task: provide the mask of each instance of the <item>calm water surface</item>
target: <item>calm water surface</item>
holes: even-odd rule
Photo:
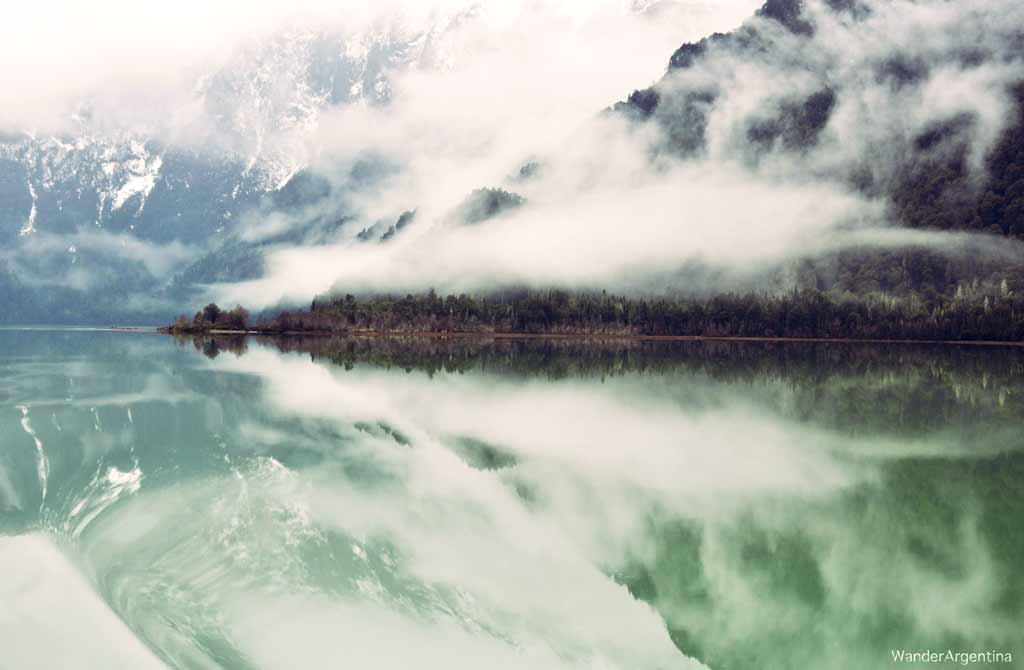
[[[1010,349],[728,344],[384,341],[182,342],[151,333],[3,331],[0,345],[0,669],[75,668],[671,669],[776,669],[916,667],[892,662],[892,649],[1011,652],[1016,665],[1024,651],[1024,351]]]

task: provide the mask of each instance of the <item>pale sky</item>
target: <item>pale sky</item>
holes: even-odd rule
[[[5,64],[0,71],[0,125],[27,125],[84,96],[123,93],[125,89],[156,87],[165,97],[167,89],[186,86],[202,73],[209,72],[241,42],[287,26],[352,30],[382,16],[401,16],[404,24],[421,25],[433,12],[445,15],[473,4],[465,0],[431,0],[424,2],[389,0],[145,0],[43,0],[6,6],[0,29],[0,58]],[[524,9],[585,18],[629,7],[630,0],[492,0],[487,7],[489,19],[510,27],[525,13]],[[761,0],[676,0],[686,11],[689,25],[679,25],[677,42],[714,30],[728,30],[750,14]],[[159,104],[160,95],[147,95],[145,105]]]

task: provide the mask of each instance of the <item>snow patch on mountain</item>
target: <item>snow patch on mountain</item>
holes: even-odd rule
[[[27,185],[32,201],[30,212],[26,222],[19,232],[19,236],[23,236],[30,235],[35,232],[35,228],[38,210],[37,207],[38,195],[31,181],[27,181]]]
[[[141,151],[142,157],[138,158],[123,166],[126,173],[126,178],[122,185],[113,196],[111,206],[112,210],[120,210],[132,197],[139,196],[139,203],[136,215],[141,216],[145,207],[146,199],[155,186],[163,161],[162,156],[158,155],[149,158],[144,146]]]

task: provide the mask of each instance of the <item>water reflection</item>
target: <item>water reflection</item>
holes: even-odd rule
[[[171,340],[154,334],[2,332],[5,412],[0,429],[0,534],[47,533],[132,632],[165,663],[176,667],[227,668],[315,666],[561,668],[861,668],[887,665],[891,648],[1024,651],[1023,529],[1024,351],[1015,349],[555,341],[402,339]]]

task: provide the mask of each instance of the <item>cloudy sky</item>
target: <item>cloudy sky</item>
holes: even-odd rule
[[[512,35],[546,47],[544,29],[561,32],[568,46],[586,45],[618,53],[616,70],[652,79],[658,75],[674,45],[713,30],[727,30],[738,24],[758,4],[750,0],[671,0],[659,3],[624,0],[516,0],[512,2],[469,2],[465,0],[383,1],[349,0],[295,0],[287,3],[270,0],[183,0],[179,2],[117,0],[95,3],[78,0],[43,0],[7,8],[0,32],[0,57],[14,65],[0,72],[0,121],[5,126],[19,125],[39,126],[54,120],[50,117],[84,98],[97,99],[99,93],[116,96],[128,105],[190,93],[197,77],[209,73],[243,47],[288,29],[338,30],[354,34],[376,25],[401,25],[413,30],[445,19],[480,5],[487,18],[482,27],[494,40]],[[632,6],[666,5],[657,21],[624,20]],[[582,57],[578,63],[556,63],[556,67],[582,69]],[[471,38],[486,41],[488,36],[478,33]],[[153,110],[132,109],[140,114]],[[567,24],[576,28],[567,34]]]

